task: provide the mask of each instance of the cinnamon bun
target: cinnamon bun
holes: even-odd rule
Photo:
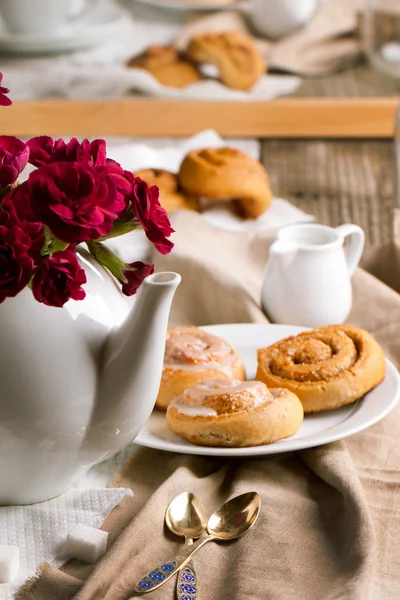
[[[156,404],[157,408],[166,409],[170,401],[184,392],[184,390],[198,383],[215,379],[232,379],[245,380],[245,368],[242,360],[233,348],[226,342],[220,338],[196,327],[175,326],[168,329],[162,378]]]
[[[354,402],[384,380],[386,366],[383,351],[379,345],[368,332],[350,325],[333,325],[301,333],[296,336],[286,338],[269,347],[258,350],[258,367],[256,379],[263,382],[270,388],[285,388],[296,394],[302,402],[305,414],[334,409]]]
[[[276,389],[270,390],[260,381],[239,381],[215,380],[199,384],[186,390],[169,404],[167,411],[167,423],[173,432],[195,444],[206,446],[241,447],[269,444],[292,435],[298,430],[303,420],[303,407],[296,395],[285,389]]]

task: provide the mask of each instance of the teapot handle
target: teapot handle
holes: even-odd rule
[[[350,277],[352,276],[361,258],[363,252],[365,241],[365,235],[362,228],[354,224],[346,224],[335,228],[335,231],[345,240],[349,237],[349,243],[345,250],[347,264]]]

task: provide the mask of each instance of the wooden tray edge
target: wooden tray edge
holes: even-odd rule
[[[115,136],[172,137],[186,137],[208,128],[214,129],[224,137],[292,138],[389,138],[394,136],[396,112],[399,106],[399,98],[287,98],[266,102],[183,101],[147,98],[132,98],[113,100],[77,100],[55,99],[16,101],[11,107],[0,110],[0,130],[3,135],[32,136],[36,135]]]

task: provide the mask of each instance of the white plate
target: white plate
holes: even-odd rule
[[[203,11],[242,9],[246,10],[249,4],[249,0],[240,0],[228,2],[218,1],[212,2],[204,2],[193,0],[138,0],[141,3],[161,8],[186,11],[190,10]]]
[[[8,32],[2,23],[0,30],[0,51],[15,54],[37,54],[54,53],[81,49],[109,41],[110,37],[117,35],[126,24],[126,12],[117,5],[106,0],[102,0],[93,4],[93,8],[80,15],[70,19],[56,33],[48,32],[48,34],[19,34]]]
[[[134,443],[144,446],[178,453],[217,456],[252,456],[274,454],[314,447],[345,438],[359,432],[376,423],[391,412],[400,399],[400,375],[392,363],[387,359],[387,370],[385,380],[361,400],[351,405],[332,411],[306,416],[302,425],[296,434],[290,438],[268,445],[246,448],[217,448],[197,446],[174,435],[168,428],[164,413],[154,411],[148,422],[136,438]],[[285,337],[297,334],[306,329],[295,326],[260,324],[235,324],[210,326],[202,328],[223,338],[237,350],[245,362],[248,379],[254,378],[256,371],[256,349],[269,345]]]

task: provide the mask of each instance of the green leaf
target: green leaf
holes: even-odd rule
[[[45,226],[44,231],[44,237],[45,239],[44,244],[41,250],[41,256],[45,256],[50,255],[58,251],[64,250],[69,247],[69,243],[60,240],[53,235],[47,226]]]
[[[134,230],[141,226],[137,219],[132,211],[128,211],[123,218],[118,220],[114,221],[113,227],[110,233],[99,238],[96,241],[100,242],[108,239],[118,237]]]

